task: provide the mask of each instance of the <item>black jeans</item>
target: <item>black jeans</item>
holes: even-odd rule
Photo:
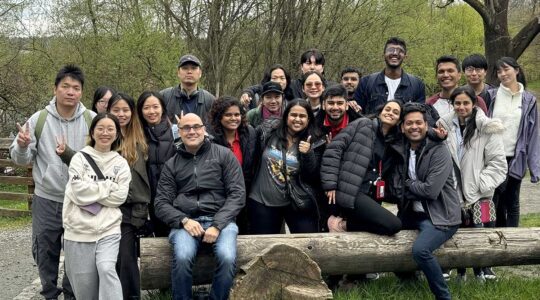
[[[400,219],[382,206],[366,194],[359,193],[355,200],[355,204],[354,209],[344,209],[347,220],[347,231],[355,232],[356,231],[361,231],[373,233],[381,235],[393,235],[401,230],[402,226]]]
[[[60,254],[62,245],[62,236],[64,232],[62,224],[62,213],[63,203],[56,202],[34,195],[32,205],[32,254],[37,266],[42,287],[41,295],[45,298],[56,299],[60,293],[64,292],[64,299],[74,299],[74,294],[67,275],[64,275],[62,283],[62,290],[57,287]]]
[[[311,233],[318,232],[318,219],[315,213],[306,213],[294,211],[291,205],[280,207],[273,207],[267,206],[249,198],[247,202],[250,234],[276,234],[280,233],[284,219],[287,224],[291,233]]]
[[[496,209],[496,227],[519,227],[520,207],[519,199],[520,193],[520,189],[522,180],[511,177],[507,175],[506,179],[495,191],[493,199]],[[508,166],[509,168],[512,158],[507,158]]]
[[[140,299],[140,278],[138,264],[138,245],[137,230],[135,226],[127,223],[121,223],[121,236],[118,257],[116,265],[116,269],[122,286],[123,299]]]

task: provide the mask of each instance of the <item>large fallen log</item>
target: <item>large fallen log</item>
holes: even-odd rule
[[[280,244],[290,245],[303,251],[318,264],[324,274],[358,274],[376,272],[410,271],[417,269],[411,254],[412,245],[417,235],[416,231],[403,231],[391,237],[381,236],[367,233],[315,234],[263,235],[238,236],[238,254],[237,265],[242,266],[271,245]],[[485,228],[483,229],[461,229],[440,249],[435,252],[442,267],[446,268],[536,264],[540,264],[540,228]],[[146,238],[141,240],[141,289],[156,289],[170,286],[170,273],[172,252],[167,238]],[[194,271],[194,283],[210,283],[214,270],[214,260],[211,255],[203,254],[198,256]]]

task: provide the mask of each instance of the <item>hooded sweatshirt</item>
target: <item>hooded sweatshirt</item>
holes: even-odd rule
[[[63,215],[64,239],[79,242],[94,242],[104,237],[114,234],[120,234],[120,226],[122,218],[122,213],[119,207],[125,202],[128,195],[131,173],[129,166],[126,160],[115,151],[100,152],[87,145],[81,151],[90,155],[94,160],[106,179],[99,180],[94,170],[84,156],[80,153],[74,154],[69,167],[69,182],[66,187],[63,209]],[[98,202],[102,207],[95,215],[80,207],[89,205]]]
[[[56,153],[56,137],[63,136],[68,147],[76,151],[82,149],[85,145],[89,129],[83,114],[86,109],[82,103],[79,103],[72,117],[67,119],[60,116],[56,108],[56,99],[55,96],[45,108],[48,112],[39,141],[39,147],[36,147],[36,143],[35,130],[40,111],[33,114],[27,122],[29,122],[31,141],[28,147],[22,148],[18,145],[15,138],[9,149],[11,157],[13,162],[19,165],[26,165],[33,164],[32,174],[35,185],[35,194],[40,197],[61,203],[64,199],[64,193],[68,178],[68,168]],[[91,113],[92,118],[96,115],[93,111]]]

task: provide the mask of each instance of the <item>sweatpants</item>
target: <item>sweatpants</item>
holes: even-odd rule
[[[123,298],[122,293],[122,287],[115,267],[118,255],[121,235],[119,233],[104,237],[96,242],[78,242],[67,240],[64,241],[65,262],[66,272],[72,285],[76,299],[101,300],[118,300]]]
[[[62,213],[63,203],[57,202],[34,195],[32,203],[32,255],[37,266],[42,287],[41,295],[47,299],[56,299],[63,291],[64,295],[64,299],[73,299],[73,292],[67,276],[63,276],[62,289],[57,287],[60,254],[62,245],[62,236],[64,232],[62,221]]]

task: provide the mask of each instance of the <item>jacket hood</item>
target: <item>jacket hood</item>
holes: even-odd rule
[[[48,113],[58,119],[65,119],[59,115],[56,105],[57,101],[57,100],[55,95],[46,107]],[[78,102],[75,112],[72,117],[68,118],[65,120],[70,120],[75,119],[83,114],[86,109],[86,108],[82,102]]]
[[[481,109],[477,108],[476,119],[476,123],[478,130],[483,133],[490,134],[500,134],[506,129],[504,125],[500,119],[487,117],[485,113]],[[451,112],[445,115],[440,118],[440,121],[444,124],[442,124],[446,129],[453,127],[453,121],[456,116],[455,112]]]

